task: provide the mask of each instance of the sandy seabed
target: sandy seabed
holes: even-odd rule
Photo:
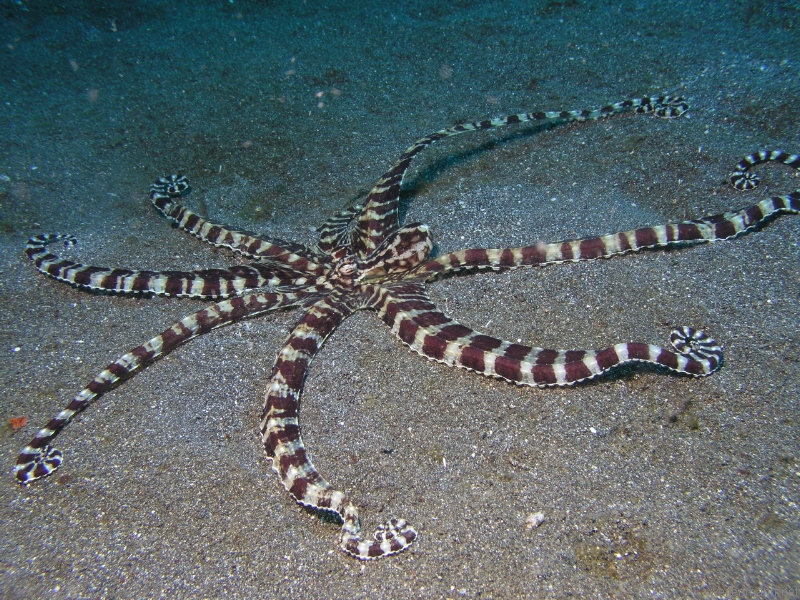
[[[220,329],[180,348],[93,404],[57,437],[66,463],[53,477],[22,489],[9,474],[17,454],[34,433],[109,362],[205,304],[201,301],[89,295],[39,275],[22,254],[28,235],[71,232],[80,242],[63,255],[94,264],[153,269],[195,269],[236,264],[236,258],[175,231],[146,200],[148,183],[165,173],[184,172],[194,185],[186,204],[213,220],[284,239],[313,244],[315,226],[359,199],[414,139],[457,122],[526,111],[594,108],[626,98],[667,92],[687,96],[692,110],[675,121],[632,115],[547,129],[524,127],[460,136],[424,152],[407,176],[403,198],[406,221],[428,223],[442,253],[462,247],[503,247],[588,236],[722,212],[799,186],[794,172],[774,164],[759,168],[765,185],[747,195],[731,190],[726,178],[740,157],[763,148],[800,152],[800,9],[792,2],[370,2],[123,2],[2,1],[0,137],[0,444],[2,448],[0,590],[2,598],[800,598],[800,416],[800,280],[799,219],[788,215],[734,241],[585,263],[454,278],[430,285],[430,295],[453,318],[495,336],[545,347],[598,349],[623,340],[663,344],[676,324],[704,329],[723,345],[722,370],[701,380],[633,366],[575,388],[541,390],[519,387],[426,361],[405,348],[373,314],[360,311],[334,333],[311,368],[302,403],[303,437],[320,472],[359,504],[366,532],[393,514],[409,520],[421,535],[402,555],[364,565],[339,551],[337,524],[297,505],[277,481],[256,432],[272,361],[299,313],[277,313]],[[538,527],[525,526],[538,511],[546,517]],[[29,417],[19,431],[8,420]]]

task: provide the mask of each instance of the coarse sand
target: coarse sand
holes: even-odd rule
[[[726,178],[740,158],[761,148],[800,152],[800,7],[792,1],[431,1],[387,2],[214,0],[203,2],[2,0],[0,61],[0,448],[0,598],[159,598],[800,598],[800,362],[800,218],[786,215],[737,240],[590,262],[451,278],[428,286],[434,302],[459,321],[494,336],[544,347],[599,348],[629,340],[665,345],[671,328],[685,324],[709,332],[725,349],[721,371],[701,380],[635,366],[572,388],[527,389],[427,361],[408,349],[368,310],[352,316],[334,333],[311,367],[301,406],[303,437],[319,471],[358,503],[366,532],[393,515],[409,520],[421,534],[416,544],[398,556],[363,564],[339,551],[337,522],[294,503],[273,474],[257,434],[260,409],[275,354],[300,313],[282,312],[231,325],[186,344],[95,402],[56,438],[66,462],[54,476],[21,488],[10,474],[16,456],[29,439],[108,363],[201,306],[202,301],[87,294],[40,275],[23,254],[27,236],[53,232],[73,233],[79,245],[59,253],[86,263],[147,269],[209,268],[237,264],[231,253],[213,249],[173,228],[147,201],[148,184],[159,176],[182,171],[195,188],[185,203],[210,219],[270,236],[313,244],[315,226],[362,198],[393,160],[417,138],[457,122],[526,111],[594,108],[631,97],[669,93],[687,96],[690,113],[673,121],[629,114],[597,122],[544,128],[525,126],[459,136],[424,151],[407,175],[402,199],[405,220],[428,223],[440,253],[464,247],[503,247],[582,237],[717,213],[799,187],[797,174],[777,164],[759,167],[764,185],[747,195],[731,189]]]

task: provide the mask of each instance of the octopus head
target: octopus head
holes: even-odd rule
[[[417,266],[426,260],[433,247],[432,237],[427,226],[422,224],[411,224],[397,230],[392,234],[377,248],[359,264],[360,275],[358,280],[364,282],[386,278],[395,279]]]

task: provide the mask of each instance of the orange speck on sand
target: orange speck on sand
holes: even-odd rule
[[[29,418],[26,416],[17,417],[9,418],[9,423],[14,431],[18,430],[27,425]]]

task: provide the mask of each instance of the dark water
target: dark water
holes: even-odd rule
[[[782,217],[758,232],[723,244],[604,261],[447,280],[430,288],[437,303],[460,320],[494,335],[543,346],[579,348],[633,340],[664,344],[673,325],[701,326],[720,341],[726,354],[722,371],[699,381],[639,368],[571,389],[524,389],[427,362],[405,349],[373,315],[360,312],[333,335],[311,370],[302,407],[304,438],[320,471],[359,503],[366,529],[396,513],[420,530],[420,541],[402,555],[364,566],[337,550],[338,528],[297,507],[275,478],[256,436],[260,405],[275,353],[298,315],[289,313],[256,319],[198,338],[97,402],[58,437],[66,462],[57,475],[23,490],[8,475],[0,488],[3,524],[0,596],[11,598],[277,597],[498,598],[537,597],[794,598],[800,594],[798,437],[800,281],[797,218]],[[6,472],[27,440],[107,363],[204,304],[196,301],[124,298],[84,294],[39,275],[21,253],[29,235],[59,231],[80,239],[70,257],[96,264],[158,269],[230,266],[235,258],[181,235],[150,207],[146,187],[158,176],[182,171],[195,186],[186,203],[216,221],[298,242],[314,242],[313,228],[362,196],[412,140],[455,122],[526,111],[593,108],[631,97],[668,92],[688,96],[692,111],[674,122],[633,115],[546,130],[511,129],[448,140],[422,155],[408,176],[403,199],[407,220],[428,223],[442,252],[466,246],[503,246],[586,236],[740,208],[754,198],[799,187],[788,168],[763,167],[763,190],[744,196],[727,187],[726,176],[741,157],[761,148],[800,152],[800,7],[794,2],[242,2],[56,2],[3,0],[0,27],[0,356],[0,435]],[[28,415],[29,425],[15,432],[7,419]],[[542,510],[542,526],[527,529],[526,518]]]

